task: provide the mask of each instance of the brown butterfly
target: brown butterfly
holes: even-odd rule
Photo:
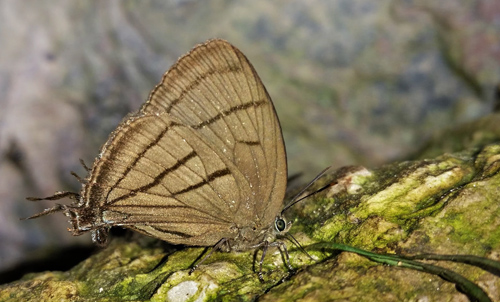
[[[282,241],[275,241],[276,236],[284,235],[292,225],[282,217],[283,203],[287,180],[287,161],[280,125],[271,99],[252,65],[239,49],[223,40],[215,39],[199,45],[180,59],[168,70],[139,111],[125,118],[104,144],[87,177],[82,182],[81,193],[57,192],[52,196],[44,198],[27,198],[31,200],[54,200],[68,197],[76,201],[70,205],[57,205],[27,219],[31,219],[61,211],[70,219],[72,235],[91,232],[93,241],[100,245],[106,244],[109,227],[120,226],[175,244],[194,246],[215,246],[212,250],[241,251],[262,247],[263,253],[259,268],[269,245],[287,249]]]

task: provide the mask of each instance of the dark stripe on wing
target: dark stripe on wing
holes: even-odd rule
[[[120,211],[119,208],[152,208],[171,209],[179,209],[183,208],[188,209],[193,209],[192,207],[183,205],[180,206],[176,205],[154,205],[142,204],[140,205],[128,204],[126,205],[122,205],[108,206],[105,208],[109,208],[115,211],[120,212],[124,214],[129,214]]]
[[[266,102],[265,100],[257,100],[259,101],[244,103],[246,104],[242,104],[235,106],[223,111],[216,115],[196,125],[191,126],[195,129],[198,129],[215,122],[226,116],[239,111],[245,110],[252,107],[258,107],[267,103]]]
[[[150,209],[155,208],[164,210],[167,209],[185,209],[189,211],[193,211],[201,213],[213,218],[218,222],[223,223],[230,223],[227,219],[215,216],[190,206],[180,205],[152,205],[142,204],[140,205],[127,205],[107,206],[106,209],[109,209],[115,212],[118,212],[128,216],[136,216],[136,214],[131,214],[129,209],[138,208],[146,208]],[[173,222],[167,219],[162,221],[158,221],[158,216],[155,216],[155,220],[153,222],[152,220],[136,221],[131,222],[126,220],[126,219],[116,224],[116,225],[125,226],[134,225],[138,223],[147,223],[145,224],[154,223],[166,223]],[[195,213],[191,213],[190,216],[193,217],[197,216],[203,219],[207,220],[207,217],[200,216]],[[148,215],[147,218],[151,218],[153,216]],[[213,224],[213,221],[209,222],[209,223]],[[180,223],[178,220],[176,223]]]
[[[174,171],[182,166],[188,161],[193,158],[197,156],[197,154],[195,151],[191,151],[191,152],[182,158],[177,161],[172,167],[166,169],[155,177],[153,181],[143,186],[136,189],[132,190],[127,194],[115,199],[116,200],[109,201],[109,204],[112,204],[124,199],[134,196],[139,192],[145,192],[146,190],[159,184],[165,176]],[[118,184],[113,186],[110,192],[115,188]]]
[[[195,235],[191,235],[184,232],[174,231],[168,231],[162,228],[156,227],[152,225],[149,225],[147,226],[159,232],[166,234],[170,234],[184,238],[198,237],[209,232],[209,229],[207,229],[207,231],[201,234]],[[144,229],[140,229],[143,231],[144,231]],[[201,223],[197,223],[198,225]]]
[[[149,143],[144,150],[137,154],[137,155],[133,162],[127,167],[122,175],[113,187],[113,188],[119,186],[120,182],[127,176],[129,172],[133,169],[140,159],[142,159],[147,151],[153,147],[158,144],[158,143],[168,131],[173,126],[179,126],[179,124],[171,122],[156,138],[156,139]],[[120,144],[118,142],[115,147],[116,148],[120,148]],[[111,192],[111,190],[107,193]]]
[[[157,231],[162,233],[169,234],[183,238],[190,238],[194,236],[183,232],[171,231],[167,231],[164,229],[159,228],[149,225],[148,226]]]
[[[216,179],[223,176],[231,174],[230,170],[226,168],[226,169],[219,170],[212,173],[213,174],[208,175],[207,179],[204,179],[200,182],[196,184],[190,186],[177,192],[172,193],[172,196],[178,195],[198,188],[210,183],[211,182]]]
[[[185,98],[186,94],[196,88],[202,81],[211,76],[215,74],[219,75],[229,73],[242,72],[241,66],[231,65],[227,67],[222,69],[216,69],[210,70],[205,73],[200,75],[194,79],[191,83],[182,90],[177,98],[171,101],[165,111],[169,114],[172,109],[176,105]],[[171,87],[171,83],[166,83],[165,79],[168,77],[168,72],[162,80],[160,84],[155,87],[150,96],[148,102],[145,103],[141,109],[142,112],[152,101],[154,96],[161,93],[162,96],[166,96],[165,95],[162,90],[159,89],[163,87],[166,92]],[[177,70],[180,74],[184,73],[177,68],[177,64],[170,69],[173,70]]]
[[[251,146],[256,146],[262,144],[258,141],[243,141],[240,140],[236,142],[239,143]]]

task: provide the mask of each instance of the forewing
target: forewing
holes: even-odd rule
[[[141,110],[144,114],[167,113],[180,122],[191,127],[213,147],[217,153],[232,163],[240,173],[234,173],[235,177],[243,176],[237,181],[247,187],[250,194],[235,201],[238,209],[237,218],[241,224],[253,222],[257,217],[263,225],[270,224],[281,209],[286,186],[286,156],[280,126],[271,100],[256,72],[244,55],[237,49],[223,40],[212,40],[197,47],[180,59],[164,76],[162,81],[153,91]]]

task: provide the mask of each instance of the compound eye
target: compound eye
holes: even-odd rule
[[[286,227],[286,223],[285,220],[281,218],[277,218],[275,222],[275,228],[280,232],[284,231]]]

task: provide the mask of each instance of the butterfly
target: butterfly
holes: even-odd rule
[[[55,200],[68,197],[75,201],[70,205],[58,204],[26,219],[36,218],[56,212],[63,212],[69,219],[72,235],[90,232],[95,244],[106,245],[109,229],[113,226],[121,226],[171,243],[192,246],[214,246],[212,250],[237,251],[259,248],[263,249],[259,275],[268,245],[286,249],[284,243],[275,239],[286,234],[292,224],[283,217],[284,206],[283,202],[287,183],[287,159],[280,124],[270,97],[254,68],[242,52],[226,41],[215,38],[197,46],[181,58],[166,72],[139,111],[126,117],[112,133],[95,160],[85,179],[80,179],[82,186],[80,193],[68,192],[57,192],[52,196],[44,198],[27,198],[31,200]],[[286,252],[287,263],[291,266]]]

